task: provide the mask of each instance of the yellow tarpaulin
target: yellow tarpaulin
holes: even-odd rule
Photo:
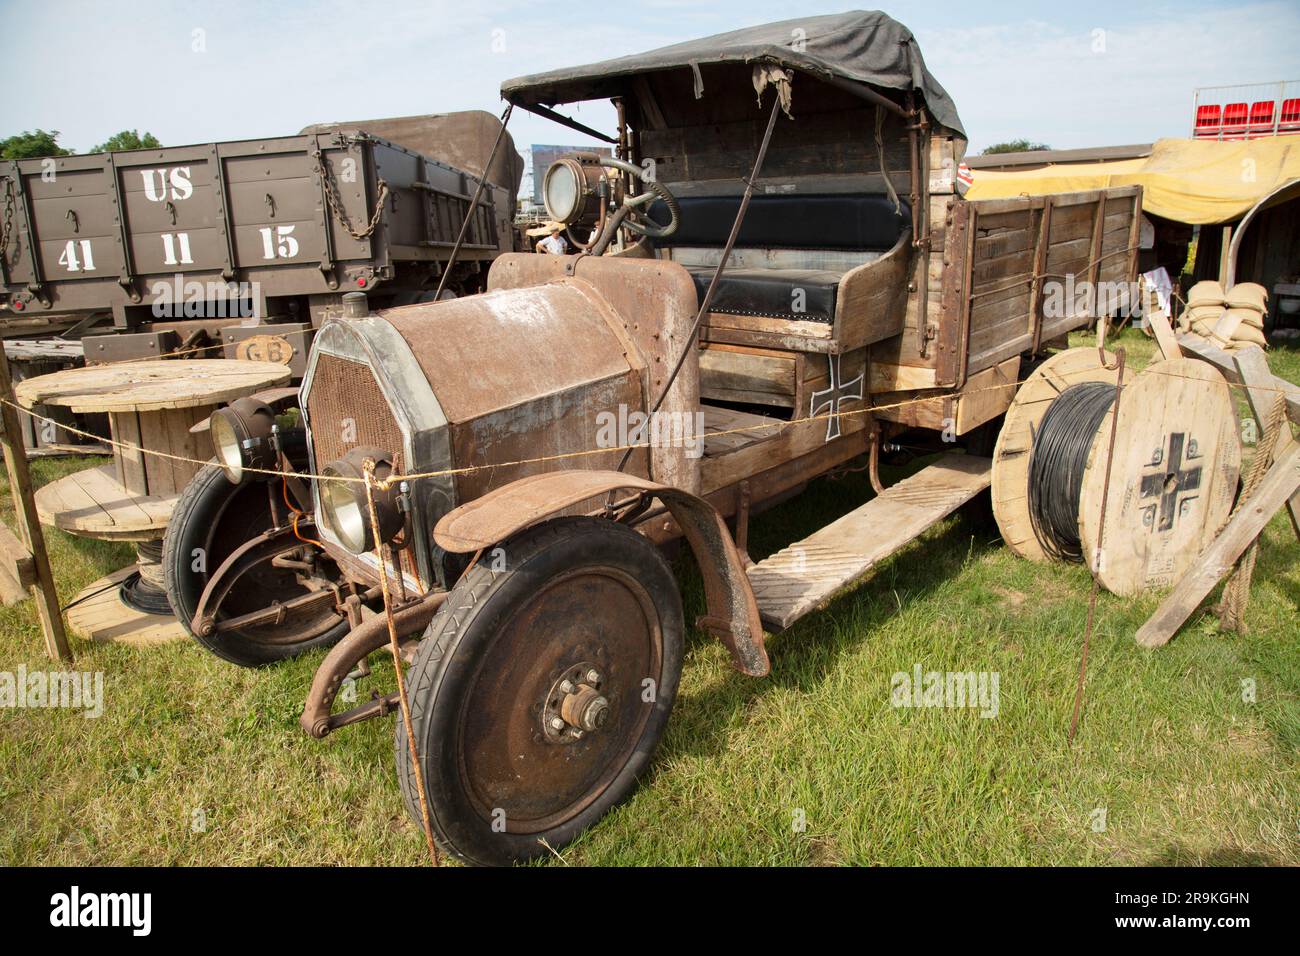
[[[1289,181],[1300,179],[1300,136],[1283,136],[1246,141],[1228,142],[1182,139],[1157,140],[1148,158],[1083,164],[1061,164],[1023,172],[975,170],[966,198],[974,200],[1080,191],[1137,184],[1143,187],[1142,209],[1155,215],[1190,224],[1231,222],[1246,213],[1256,202]]]

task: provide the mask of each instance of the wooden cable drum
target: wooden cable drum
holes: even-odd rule
[[[1029,465],[1035,435],[1052,402],[1072,385],[1089,382],[1102,382],[1114,385],[1117,377],[1116,360],[1114,354],[1106,353],[1104,365],[1097,348],[1081,347],[1058,352],[1042,363],[1026,380],[1017,392],[1007,412],[995,446],[992,470],[992,501],[995,518],[1004,541],[1013,552],[1030,560],[1045,561],[1050,559],[1035,533],[1029,502]]]
[[[1079,533],[1084,555],[1097,555],[1094,570],[1101,584],[1115,594],[1128,595],[1173,585],[1226,523],[1237,492],[1241,463],[1241,451],[1233,398],[1227,382],[1217,370],[1194,359],[1175,359],[1154,363],[1125,385],[1120,403],[1101,553],[1097,554],[1108,442],[1113,412],[1106,415],[1093,442],[1079,493]]]
[[[1109,493],[1104,495],[1117,373],[1112,355],[1102,358],[1094,348],[1079,348],[1053,355],[1028,378],[1014,399],[995,448],[992,481],[994,513],[1008,547],[1031,560],[1087,560],[1102,585],[1115,594],[1129,595],[1174,584],[1226,522],[1237,490],[1242,456],[1229,384],[1217,370],[1192,358],[1161,361],[1136,374],[1127,372],[1118,414]],[[1103,495],[1106,499],[1105,538],[1098,552]]]

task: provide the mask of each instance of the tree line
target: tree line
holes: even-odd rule
[[[73,151],[59,146],[57,142],[60,132],[35,129],[0,140],[0,159],[11,160],[51,156],[73,155]],[[137,130],[123,130],[91,149],[91,153],[161,148],[162,144],[147,130],[142,136]],[[983,150],[983,156],[1013,152],[1049,150],[1050,146],[1040,143],[1032,143],[1025,138],[991,145]]]
[[[60,146],[57,141],[60,133],[56,130],[37,129],[20,133],[0,140],[0,160],[13,160],[53,156],[64,156],[73,155],[74,151]],[[161,144],[157,138],[147,131],[142,135],[136,129],[120,131],[88,152],[93,153],[161,148]]]

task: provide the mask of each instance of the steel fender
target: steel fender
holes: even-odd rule
[[[650,493],[667,507],[682,530],[695,555],[704,581],[708,614],[696,622],[722,640],[730,650],[736,670],[751,676],[765,676],[770,670],[758,608],[737,549],[720,514],[710,503],[691,493],[620,472],[601,470],[566,470],[530,476],[494,490],[447,513],[436,525],[433,536],[438,545],[452,553],[468,553],[492,546],[566,508],[616,490],[626,489]]]

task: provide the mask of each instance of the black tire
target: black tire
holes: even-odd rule
[[[565,516],[528,529],[503,545],[509,568],[495,571],[480,562],[458,582],[428,628],[407,676],[413,728],[419,743],[434,837],[443,850],[475,865],[506,865],[526,861],[564,847],[631,794],[649,765],[672,708],[680,675],[684,630],[681,600],[671,569],[657,549],[640,534],[606,519]],[[583,627],[598,628],[578,604],[565,618],[565,628],[529,629],[536,637],[537,659],[497,672],[492,664],[519,660],[509,636],[517,616],[533,624],[542,595],[560,594],[560,610],[566,607],[565,581],[603,580],[609,574],[612,588],[643,589],[638,608],[654,608],[645,618],[647,636],[658,629],[658,653],[649,657],[657,688],[652,701],[628,694],[646,686],[635,670],[646,663],[630,653],[606,655],[604,693],[615,715],[606,726],[568,745],[541,739],[542,711],[530,694],[507,691],[516,672],[531,669],[518,688],[538,688],[573,664],[570,659],[606,651],[605,637],[593,642]],[[594,783],[556,811],[547,800],[567,800],[564,778],[550,792],[529,788],[528,769],[520,774],[522,792],[511,795],[491,815],[467,778],[471,765],[492,762],[481,744],[466,744],[465,737],[476,721],[466,719],[474,703],[508,709],[515,735],[501,735],[501,748],[518,760],[527,751],[534,767],[573,765],[576,777],[597,776]],[[423,828],[414,768],[403,721],[398,713],[395,752],[400,788],[412,820]],[[609,639],[609,646],[638,647],[637,627],[627,627],[631,637]],[[517,816],[517,806],[540,816]]]
[[[271,522],[266,483],[255,480],[233,485],[214,460],[197,473],[178,498],[165,532],[162,560],[167,594],[172,610],[189,636],[222,659],[246,667],[260,666],[291,658],[313,648],[331,645],[341,639],[349,629],[346,620],[318,637],[296,642],[269,642],[257,639],[257,634],[238,631],[216,632],[208,636],[196,634],[189,628],[211,571],[215,571],[236,547],[269,527]],[[205,549],[205,569],[199,572],[193,569],[195,549]]]

